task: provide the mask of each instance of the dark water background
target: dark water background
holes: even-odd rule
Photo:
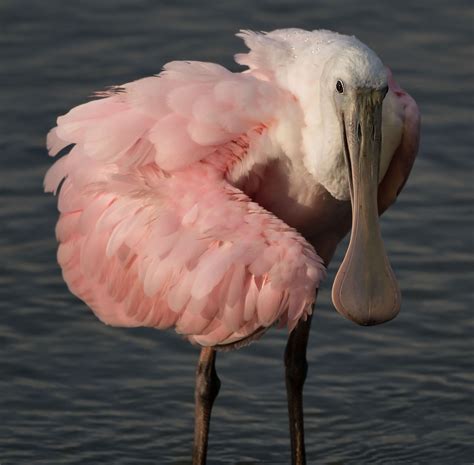
[[[44,137],[57,115],[82,102],[95,90],[159,72],[162,65],[173,58],[217,61],[237,71],[231,56],[245,47],[233,34],[242,27],[265,31],[280,27],[327,28],[353,34],[374,48],[420,105],[424,119],[421,151],[409,183],[397,204],[382,220],[385,240],[403,291],[403,310],[396,320],[380,327],[360,328],[337,315],[330,304],[330,283],[341,254],[333,261],[330,278],[320,295],[309,348],[310,369],[305,390],[308,464],[471,464],[473,460],[473,226],[472,222],[473,146],[473,9],[470,1],[419,2],[271,1],[180,2],[143,0],[1,1],[0,6],[0,197],[0,465],[115,464],[189,464],[193,423],[193,377],[198,351],[171,332],[113,329],[100,324],[84,305],[68,293],[55,261],[54,224],[57,216],[54,198],[42,194],[42,176],[51,162],[44,149]],[[282,360],[286,333],[275,330],[249,349],[218,356],[218,368],[223,384],[214,412],[209,449],[209,464],[288,464],[290,460]]]

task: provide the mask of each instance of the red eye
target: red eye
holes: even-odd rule
[[[344,88],[343,84],[341,80],[338,80],[336,84],[336,88],[337,92],[342,94],[344,92]]]

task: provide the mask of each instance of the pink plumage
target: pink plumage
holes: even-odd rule
[[[196,421],[193,464],[205,464],[211,408],[220,386],[215,367],[215,348],[237,348],[258,338],[275,322],[291,331],[285,353],[285,361],[293,463],[305,463],[301,393],[306,373],[305,357],[315,293],[326,270],[313,245],[328,264],[338,244],[351,228],[349,245],[333,284],[332,299],[338,312],[360,325],[375,325],[393,319],[400,309],[400,292],[382,240],[378,217],[394,202],[407,179],[419,148],[420,114],[415,101],[401,89],[376,54],[355,38],[323,30],[283,29],[268,33],[240,32],[250,51],[234,58],[250,69],[236,74],[216,64],[197,62],[171,62],[159,76],[145,78],[96,94],[99,99],[77,107],[58,119],[58,124],[48,135],[47,145],[51,155],[71,149],[52,166],[45,178],[46,190],[59,194],[58,260],[70,290],[90,306],[100,320],[114,326],[172,327],[192,342],[203,346],[196,374]]]
[[[198,62],[173,62],[158,76],[138,80],[106,93],[102,98],[77,107],[58,119],[58,125],[48,135],[47,146],[53,156],[72,143],[73,148],[53,165],[45,177],[46,191],[59,192],[60,217],[56,230],[59,245],[58,260],[70,290],[89,305],[104,323],[119,326],[173,327],[193,342],[206,346],[234,343],[278,322],[292,328],[310,313],[316,289],[325,272],[322,261],[298,232],[254,202],[229,182],[229,173],[236,164],[244,161],[249,149],[272,122],[277,106],[292,98],[290,94],[249,74],[233,73],[218,65]]]

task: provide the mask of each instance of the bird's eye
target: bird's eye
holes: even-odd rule
[[[344,88],[343,84],[341,80],[338,80],[336,84],[336,88],[337,92],[342,94],[344,92]]]

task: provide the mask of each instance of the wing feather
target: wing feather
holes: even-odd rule
[[[106,97],[77,107],[58,119],[58,126],[49,133],[47,145],[53,155],[72,143],[74,148],[53,166],[45,178],[45,188],[55,193],[59,188],[58,259],[71,291],[86,302],[104,323],[120,326],[172,327],[192,341],[204,345],[224,344],[242,339],[280,320],[291,326],[310,312],[315,290],[324,274],[324,267],[312,248],[299,234],[226,181],[225,174],[229,167],[245,157],[251,138],[271,122],[276,102],[286,97],[272,85],[249,75],[235,74],[218,65],[195,62],[174,62],[167,65],[162,75],[123,85],[120,92],[108,93]]]

